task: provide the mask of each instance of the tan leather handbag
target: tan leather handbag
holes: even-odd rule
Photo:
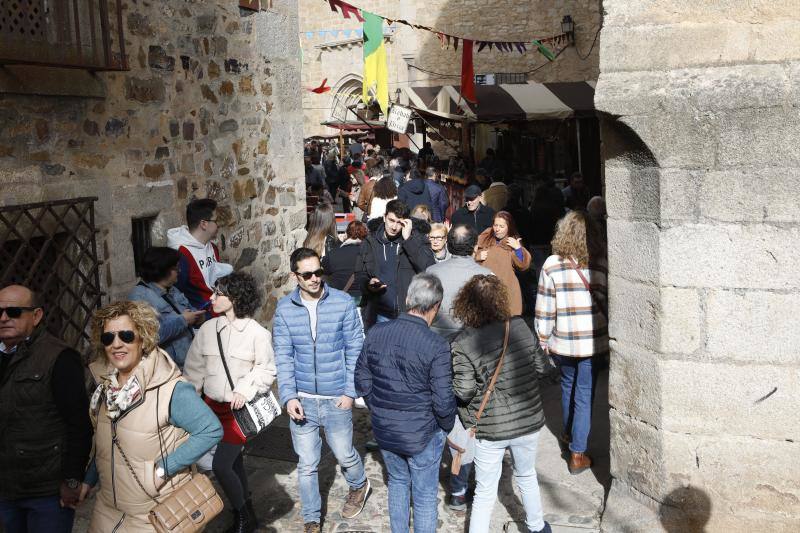
[[[142,484],[135,472],[118,442],[114,440],[116,446],[139,487],[157,504],[150,512],[148,519],[158,533],[192,533],[202,531],[213,518],[220,514],[223,508],[223,502],[207,476],[200,474],[192,467],[192,476],[161,502],[149,493]]]

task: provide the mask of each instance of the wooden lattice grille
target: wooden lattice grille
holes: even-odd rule
[[[0,64],[31,64],[83,68],[94,70],[125,70],[126,66],[122,21],[121,0],[112,1],[106,0],[0,0]]]
[[[102,294],[99,281],[100,262],[97,257],[94,203],[98,198],[80,198],[68,200],[13,206],[0,207],[0,286],[15,283],[23,284],[40,293],[44,303],[46,325],[49,331],[83,353],[88,353],[89,347],[88,325],[93,311],[100,305]]]

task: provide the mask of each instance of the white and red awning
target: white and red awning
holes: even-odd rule
[[[594,112],[594,101],[595,81],[584,82],[526,83],[522,84],[482,85],[475,86],[478,104],[470,104],[460,97],[458,86],[406,87],[404,92],[410,106],[421,112],[452,120],[466,120],[474,122],[501,122],[552,119],[561,119]]]

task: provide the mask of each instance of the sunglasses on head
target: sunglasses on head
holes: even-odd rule
[[[227,292],[224,288],[219,285],[218,285],[213,289],[212,293],[217,296],[228,296]]]
[[[325,271],[321,268],[311,272],[295,272],[295,274],[299,276],[304,280],[310,280],[314,276],[321,278]]]
[[[134,331],[129,330],[124,330],[120,331],[107,331],[102,333],[100,337],[101,343],[105,346],[109,346],[113,343],[116,336],[118,336],[123,343],[130,344],[134,341],[136,336]]]
[[[9,319],[16,319],[20,317],[24,311],[32,311],[38,308],[37,307],[23,306],[12,306],[10,307],[0,308],[0,318],[5,313]]]

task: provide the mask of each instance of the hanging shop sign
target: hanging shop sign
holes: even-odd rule
[[[401,134],[406,133],[412,114],[412,109],[398,105],[393,105],[390,109],[387,121],[387,128],[392,131]]]

